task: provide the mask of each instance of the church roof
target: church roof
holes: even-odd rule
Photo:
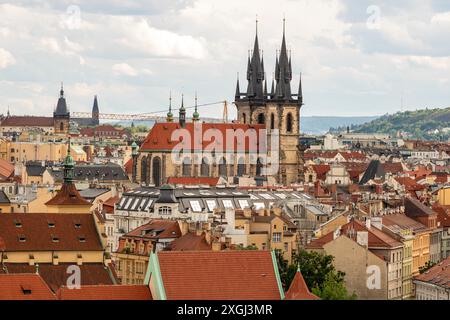
[[[68,110],[66,100],[64,96],[64,90],[62,86],[61,85],[60,96],[58,100],[57,105],[57,106],[55,110],[54,115],[59,116],[64,115],[64,116],[68,114],[69,113]]]
[[[82,197],[78,191],[73,183],[63,183],[62,187],[57,193],[55,197],[46,202],[46,205],[82,205],[91,206],[91,203]]]

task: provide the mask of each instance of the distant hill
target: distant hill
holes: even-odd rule
[[[329,116],[331,117],[319,116],[302,116],[301,119],[301,132],[308,134],[324,134],[328,132],[332,128],[345,127],[349,126],[353,127],[364,123],[369,122],[379,117],[376,116],[356,117],[337,117]],[[153,121],[136,121],[133,123],[137,126],[144,125],[150,127],[152,127],[154,123]],[[132,121],[118,121],[113,123],[124,126],[130,126]]]
[[[305,116],[301,118],[301,132],[309,134],[324,134],[328,132],[331,128],[345,128],[349,126],[353,127],[359,125],[369,122],[378,118],[378,116],[354,117],[345,117],[331,116],[327,117],[323,116]]]
[[[438,108],[436,109],[426,109],[414,111],[399,112],[392,115],[385,115],[367,123],[358,126],[352,129],[353,132],[360,133],[382,133],[394,135],[398,132],[401,132],[405,136],[417,139],[438,140],[448,140],[450,137],[450,108],[446,108],[442,109]]]

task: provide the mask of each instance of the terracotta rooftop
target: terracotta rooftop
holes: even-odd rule
[[[0,274],[0,300],[55,300],[56,296],[52,292],[43,279],[38,274]]]
[[[405,213],[407,216],[412,218],[417,217],[424,217],[432,216],[436,215],[436,212],[434,211],[429,207],[419,201],[419,200],[409,197],[405,199]]]
[[[414,232],[421,232],[429,230],[426,226],[410,218],[404,214],[393,214],[391,215],[386,215],[382,217],[382,221],[383,225],[390,226],[396,226],[401,230],[410,229]]]
[[[157,253],[166,295],[168,300],[279,300],[281,297],[275,272],[271,252],[267,251],[166,251]]]
[[[330,165],[312,165],[312,167],[316,174],[317,178],[317,179],[321,180],[325,180],[326,176],[326,175],[330,170]]]
[[[73,183],[63,183],[61,188],[54,197],[45,203],[47,205],[80,205],[91,206],[92,204],[81,196]]]
[[[164,219],[158,220],[159,219],[154,219],[149,222],[125,234],[123,237],[135,237],[149,239],[175,238],[181,237],[181,232],[178,221]]]
[[[364,223],[356,220],[353,220],[346,224],[341,227],[341,234],[351,238],[349,230],[354,230],[355,232],[351,239],[356,240],[356,232],[363,231],[368,231],[368,243],[369,249],[382,248],[393,248],[397,247],[402,246],[402,243],[394,239],[385,233],[376,228],[372,226],[370,229],[366,227]],[[324,245],[334,240],[334,231],[325,235],[321,238],[312,240],[307,246],[309,248],[323,248]]]
[[[52,251],[56,250],[61,251],[90,251],[103,250],[92,214],[61,214],[39,213],[10,213],[0,216],[0,233],[3,239],[5,246],[5,251]]]
[[[74,264],[72,263],[62,263],[55,265],[48,263],[40,263],[38,267],[29,265],[28,263],[5,263],[4,267],[0,268],[0,274],[35,274],[37,269],[40,276],[47,284],[50,289],[55,292],[61,287],[67,285],[67,280],[70,275],[67,272],[69,266]],[[81,286],[90,285],[111,285],[118,280],[114,272],[112,265],[106,266],[101,263],[84,263],[78,266],[82,274],[81,281]]]
[[[206,138],[205,132],[209,132],[213,136],[221,134],[224,141],[218,140],[222,143],[216,146],[222,151],[232,151],[227,149],[227,130],[233,131],[240,130],[246,131],[254,128],[256,137],[260,143],[265,143],[259,140],[259,130],[265,129],[265,125],[255,125],[228,123],[201,123],[201,132],[197,133],[194,133],[194,124],[190,122],[186,124],[184,130],[190,133],[190,146],[186,145],[184,150],[191,149],[204,150],[213,143],[211,140]],[[177,130],[181,129],[180,123],[174,122],[172,123],[156,123],[151,130],[141,146],[140,151],[169,151],[179,144],[179,140],[175,141],[172,140],[172,135]],[[234,150],[238,150],[256,152],[258,151],[258,143],[249,143],[249,139],[248,136],[245,140],[245,145],[239,145],[234,142]],[[198,141],[194,141],[197,134],[200,138]],[[261,144],[260,149],[265,150]]]
[[[199,235],[192,233],[188,233],[175,240],[170,243],[169,250],[180,251],[192,251],[211,250],[211,246],[206,240],[205,234]]]
[[[424,282],[442,287],[448,290],[450,289],[450,257],[447,258],[424,273],[414,278],[416,279],[414,280]]]
[[[208,177],[169,177],[167,183],[170,184],[175,185],[179,184],[186,185],[202,185],[217,186],[219,179],[220,178]]]
[[[11,117],[7,117],[1,122],[1,126],[6,127],[53,127],[54,125],[54,121],[53,117],[28,116],[9,116]]]
[[[62,287],[58,290],[57,295],[58,299],[63,300],[152,300],[152,296],[149,287],[144,285],[95,285],[91,286],[82,286],[78,289],[71,289],[66,287]]]
[[[285,295],[285,299],[288,300],[319,300],[320,298],[310,292],[308,287],[300,271],[301,270],[298,270],[295,275],[288,290]]]
[[[7,161],[2,159],[0,159],[0,180],[3,181],[7,180],[13,177],[14,175],[14,165],[13,165]]]

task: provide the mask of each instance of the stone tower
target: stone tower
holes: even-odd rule
[[[238,113],[238,122],[246,124],[264,124],[269,133],[275,129],[279,129],[279,170],[276,178],[278,182],[287,185],[298,182],[303,181],[303,159],[299,141],[300,135],[300,110],[303,104],[302,84],[300,79],[298,94],[293,94],[291,90],[292,70],[291,59],[288,55],[286,44],[285,29],[283,20],[283,33],[281,49],[276,58],[275,69],[270,94],[267,90],[267,82],[265,78],[264,63],[260,50],[257,30],[252,54],[248,56],[247,77],[248,84],[246,93],[240,91],[239,78],[236,85],[235,102]]]
[[[55,133],[60,134],[67,134],[69,131],[70,113],[68,110],[66,100],[64,94],[63,84],[61,84],[60,96],[57,103],[57,106],[53,114],[54,124]]]

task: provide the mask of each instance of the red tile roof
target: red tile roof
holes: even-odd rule
[[[346,224],[341,227],[341,234],[350,237],[349,229],[355,231],[354,237],[356,237],[356,232],[361,231],[368,231],[368,242],[369,248],[393,248],[403,245],[399,242],[375,227],[371,227],[369,230],[361,221],[353,220]],[[331,232],[318,239],[313,240],[306,246],[309,248],[323,248],[324,245],[334,240],[334,232]],[[353,238],[354,241],[357,238]]]
[[[404,214],[393,214],[389,215],[386,215],[382,217],[382,221],[383,225],[390,226],[397,226],[401,229],[405,230],[406,229],[411,229],[413,232],[418,233],[429,230],[428,229],[425,225],[424,225],[410,218]]]
[[[211,246],[206,240],[205,234],[199,235],[192,233],[188,233],[175,240],[170,243],[169,250],[180,251],[194,251],[207,250],[211,250]]]
[[[6,127],[53,127],[54,125],[54,119],[51,117],[29,116],[11,116],[6,118],[1,122],[1,126]]]
[[[400,173],[404,171],[402,164],[399,162],[387,162],[381,164],[385,172],[389,173],[396,174]]]
[[[179,238],[182,234],[178,222],[174,220],[154,219],[149,222],[125,234],[123,237],[135,237],[147,239],[166,239]],[[156,234],[151,231],[158,231]]]
[[[409,177],[396,177],[395,179],[397,182],[405,187],[406,191],[420,191],[425,189],[426,187],[417,183],[415,180]]]
[[[63,183],[61,188],[54,197],[45,203],[47,205],[79,205],[92,206],[92,204],[81,196],[73,183]]]
[[[0,300],[55,300],[56,296],[52,292],[43,279],[38,274],[0,274]]]
[[[55,250],[62,251],[92,251],[103,250],[92,214],[64,214],[42,213],[11,213],[0,216],[0,233],[5,244],[5,251],[51,251]]]
[[[266,251],[165,251],[158,253],[159,263],[166,294],[167,300],[277,300],[281,298],[272,258],[271,252]]]
[[[178,185],[204,185],[215,186],[218,184],[219,178],[209,177],[169,177],[167,183],[169,184]]]
[[[140,151],[170,151],[176,146],[180,144],[179,140],[175,140],[176,130],[185,130],[189,133],[190,137],[186,143],[185,150],[205,150],[209,146],[214,145],[214,139],[217,139],[215,135],[222,135],[224,141],[218,140],[217,149],[224,151],[232,151],[227,148],[229,144],[227,140],[227,131],[232,133],[242,129],[244,133],[254,129],[258,143],[249,143],[249,138],[245,137],[245,144],[241,145],[237,143],[233,143],[234,147],[233,151],[239,151],[262,152],[266,148],[262,145],[266,142],[259,139],[259,130],[265,129],[265,125],[253,125],[229,123],[201,123],[201,132],[194,134],[194,124],[191,122],[186,124],[184,129],[181,128],[180,123],[173,123],[156,123],[151,130],[141,146]],[[210,132],[211,138],[206,137]],[[200,138],[195,142],[197,136]],[[175,134],[173,139],[171,136]],[[261,142],[261,146],[257,145]],[[259,147],[262,151],[258,150]]]
[[[437,214],[437,218],[439,223],[440,223],[440,227],[444,227],[446,228],[450,227],[450,210],[436,203],[437,204],[434,204],[432,208]]]
[[[131,158],[125,163],[124,168],[125,172],[128,174],[132,174],[133,166],[133,159]]]
[[[54,265],[50,263],[40,263],[38,267],[29,265],[28,263],[5,263],[3,267],[0,268],[0,274],[35,274],[37,268],[39,273],[39,274],[51,289],[54,293],[61,287],[67,285],[67,280],[70,275],[67,272],[69,266],[73,265],[73,263],[61,263],[57,265]],[[117,277],[114,273],[114,269],[112,265],[106,266],[102,263],[84,263],[78,266],[81,272],[81,286],[90,285],[111,285],[117,281]]]
[[[438,264],[431,268],[426,272],[416,277],[415,276],[415,280],[425,282],[439,286],[450,290],[450,257],[448,257]]]
[[[2,159],[0,159],[0,180],[3,181],[7,180],[13,177],[14,175],[14,165],[13,165],[7,161]]]
[[[58,299],[63,300],[152,300],[152,296],[149,287],[144,285],[96,285],[92,286],[82,286],[78,289],[70,289],[66,287],[62,287],[58,290],[57,295]]]
[[[312,167],[316,174],[317,178],[317,179],[325,181],[324,180],[326,179],[326,175],[330,170],[330,166],[328,165],[312,165]]]
[[[288,290],[285,295],[285,299],[288,300],[316,300],[320,299],[320,298],[310,292],[308,287],[300,271],[301,270],[298,270],[295,275]]]

